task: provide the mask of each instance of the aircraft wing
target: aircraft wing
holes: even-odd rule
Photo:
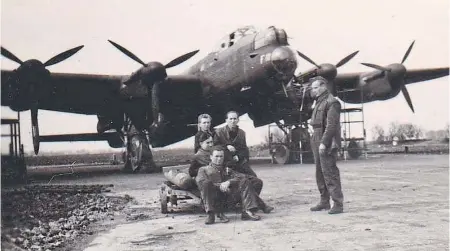
[[[433,79],[438,78],[449,75],[449,69],[448,67],[446,68],[434,68],[426,69],[408,70],[405,77],[406,84],[409,84]]]
[[[423,69],[407,70],[405,77],[405,83],[408,84],[419,82],[426,81],[442,77],[449,75],[449,67],[443,68],[435,68]],[[334,81],[338,91],[357,88],[360,80],[360,76],[365,73],[347,73],[343,74],[338,74]]]
[[[45,98],[39,99],[39,109],[82,114],[97,114],[103,110],[109,108],[108,105],[112,101],[119,99],[117,91],[123,76],[100,75],[61,73],[51,73],[49,83],[45,83],[41,88],[37,88],[36,92],[43,93]],[[14,90],[15,81],[16,75],[14,71],[8,70],[1,70],[2,101],[2,106],[7,106],[11,105],[11,99],[7,96],[11,96],[10,90]]]
[[[346,73],[344,74],[338,74],[334,80],[334,83],[337,89],[337,91],[340,91],[348,89],[352,89],[357,88],[360,80],[360,77],[362,73]]]

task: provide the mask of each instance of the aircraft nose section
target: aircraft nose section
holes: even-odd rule
[[[275,70],[280,73],[286,75],[292,75],[297,67],[297,63],[295,55],[293,51],[287,47],[277,47],[271,54],[271,62]]]

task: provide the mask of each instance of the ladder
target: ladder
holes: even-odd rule
[[[349,105],[342,101],[341,118],[342,143],[341,146],[342,154],[345,160],[350,156],[351,158],[356,159],[363,153],[367,160],[366,132],[364,120],[364,105],[362,101],[360,104]],[[344,96],[346,93],[346,91],[342,91]],[[349,90],[352,91],[357,91],[355,90]]]

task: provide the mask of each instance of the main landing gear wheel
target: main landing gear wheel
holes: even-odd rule
[[[143,140],[138,136],[140,135],[134,135],[133,137],[132,135],[130,140],[127,144],[126,159],[124,170],[126,172],[132,172],[134,173],[139,171],[142,166],[143,146]]]
[[[151,151],[149,142],[144,135],[140,134],[136,134],[128,138],[126,151],[124,154],[124,159],[125,165],[123,171],[128,172],[136,173],[142,170],[142,172],[150,172],[161,171],[157,167],[153,160],[153,156]]]
[[[358,145],[356,141],[351,139],[348,145],[348,155],[353,159],[358,159],[361,155],[362,154],[361,150]]]
[[[285,145],[278,145],[271,149],[272,158],[274,162],[274,163],[282,165],[287,164],[289,160],[290,152],[289,148]]]

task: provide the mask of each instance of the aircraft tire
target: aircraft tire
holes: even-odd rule
[[[362,153],[360,148],[359,150],[359,147],[356,141],[351,139],[348,145],[348,155],[353,159],[358,159],[361,155]]]
[[[288,163],[290,159],[290,155],[291,153],[289,149],[286,145],[281,144],[276,146],[271,149],[273,162],[280,165],[288,164]]]
[[[129,173],[136,173],[140,170],[142,166],[143,146],[143,142],[144,140],[137,134],[131,136],[129,141],[128,141],[126,154],[126,158],[125,165],[123,169],[124,172]]]

